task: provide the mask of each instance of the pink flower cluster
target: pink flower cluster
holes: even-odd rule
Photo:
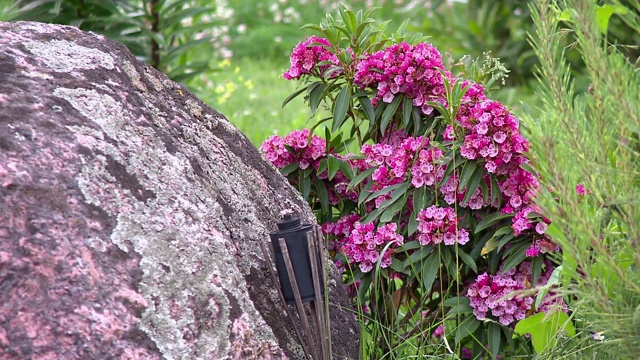
[[[300,169],[305,169],[312,165],[316,168],[320,158],[326,155],[326,141],[317,135],[313,135],[309,143],[309,129],[294,130],[284,138],[273,135],[262,143],[260,149],[264,154],[266,159],[273,163],[278,168],[282,168],[299,160],[300,165]],[[286,146],[292,147],[294,153],[289,151]]]
[[[397,233],[397,225],[393,223],[386,224],[376,229],[373,223],[364,224],[356,222],[346,244],[343,245],[341,250],[347,258],[350,263],[357,264],[363,273],[370,272],[379,259],[382,269],[391,265],[392,257],[395,252],[395,248],[401,246],[404,242],[403,236]],[[393,244],[381,254],[388,243]]]
[[[479,275],[475,282],[468,288],[467,292],[473,312],[478,320],[484,320],[490,315],[498,318],[499,322],[505,326],[518,321],[524,319],[528,310],[530,310],[533,303],[533,298],[529,296],[523,297],[513,296],[512,292],[525,289],[524,285],[527,280],[527,275],[513,269],[504,274],[492,275],[485,273]]]
[[[420,43],[416,45],[410,45],[405,42],[391,46],[367,56],[358,63],[354,79],[354,83],[362,88],[371,87],[378,91],[372,101],[374,107],[382,98],[383,102],[390,103],[396,95],[403,94],[412,99],[414,106],[420,107],[424,114],[429,115],[434,109],[426,103],[429,101],[441,98],[445,91],[443,78],[439,70],[445,71],[441,55],[435,47],[427,43]]]
[[[525,318],[528,312],[532,311],[534,300],[533,296],[511,293],[530,288],[532,275],[531,262],[526,261],[521,263],[518,269],[514,268],[508,271],[493,275],[485,273],[479,275],[474,283],[469,286],[467,292],[473,312],[478,320],[483,320],[490,316],[497,319],[502,324],[506,326]],[[556,296],[554,291],[549,291],[544,297],[538,310],[545,313],[557,306],[566,312],[566,305],[562,299]],[[546,271],[540,275],[536,285],[545,285],[554,270],[548,259],[545,263]]]
[[[330,67],[330,64],[317,65],[322,62],[329,62],[337,65],[339,62],[337,58],[328,48],[332,48],[330,42],[326,39],[314,35],[300,43],[294,48],[290,58],[291,67],[282,76],[288,80],[297,79],[304,75],[310,75],[312,74],[320,76]],[[338,76],[337,72],[332,76]],[[314,69],[318,70],[314,74]]]
[[[354,228],[355,223],[360,220],[360,215],[356,214],[351,214],[340,217],[336,222],[329,222],[322,224],[321,228],[324,235],[330,238],[329,245],[329,251],[336,252],[340,251],[340,249],[346,242]]]
[[[480,209],[483,207],[491,205],[490,202],[490,195],[486,202],[482,193],[481,187],[478,187],[471,196],[467,203],[462,203],[466,195],[468,188],[459,188],[459,183],[458,176],[454,173],[440,189],[440,192],[443,194],[445,202],[450,205],[454,204],[457,200],[459,206],[465,208],[467,207],[474,210]],[[481,180],[487,182],[487,179]]]
[[[543,235],[544,236],[534,236],[532,245],[525,253],[526,257],[536,257],[541,254],[559,251],[560,247],[555,243],[547,236]],[[541,222],[537,224],[536,229],[538,229],[543,223],[545,228],[547,223]]]
[[[445,170],[443,166],[439,165],[436,161],[442,157],[443,153],[440,149],[434,147],[423,149],[418,153],[418,156],[411,171],[412,177],[411,184],[417,188],[424,186],[432,186],[443,178]]]
[[[395,145],[380,143],[363,145],[361,150],[365,157],[366,165],[377,168],[372,174],[373,186],[371,191],[377,191],[386,187],[401,183],[405,178],[408,168],[417,152],[422,148],[428,144],[428,139],[423,137],[405,137],[399,144]],[[375,199],[375,204],[378,208],[383,201],[390,197],[390,193]]]
[[[509,167],[516,155],[524,153],[528,150],[529,145],[526,139],[520,134],[518,121],[500,102],[488,100],[461,106],[457,118],[459,122],[466,130],[464,142],[460,150],[462,156],[470,160],[482,159],[487,172],[502,175],[506,174],[513,166]]]
[[[469,232],[465,229],[459,229],[457,216],[453,208],[442,208],[434,205],[419,212],[418,215],[417,239],[421,245],[439,244],[452,245],[456,244],[465,245],[469,240]]]

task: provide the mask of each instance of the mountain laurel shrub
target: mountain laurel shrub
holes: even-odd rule
[[[481,60],[470,62],[456,74],[445,67],[440,52],[420,35],[406,36],[404,24],[391,36],[385,36],[386,23],[378,23],[370,17],[374,10],[353,12],[341,6],[337,19],[328,14],[324,22],[306,27],[319,33],[296,45],[290,57],[291,64],[283,78],[300,82],[303,86],[284,102],[303,95],[313,114],[324,108],[332,115],[316,120],[310,129],[297,130],[283,137],[273,135],[260,146],[266,157],[296,186],[315,211],[335,260],[353,297],[359,319],[363,325],[362,358],[406,358],[410,356],[446,355],[467,358],[525,355],[542,350],[539,344],[560,333],[570,336],[574,333],[565,302],[548,283],[558,273],[554,259],[561,258],[558,245],[546,234],[550,223],[533,200],[541,188],[529,157],[530,144],[521,133],[518,119],[501,103],[490,99],[486,90],[499,80],[501,73],[485,73]],[[538,314],[533,323],[546,328],[542,336],[519,323]]]

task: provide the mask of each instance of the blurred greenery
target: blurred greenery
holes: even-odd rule
[[[536,55],[540,62],[537,74],[539,80],[536,92],[542,104],[539,116],[525,116],[536,169],[540,172],[543,189],[537,200],[544,213],[552,222],[547,232],[562,248],[561,294],[568,300],[573,320],[579,332],[577,336],[562,338],[562,345],[543,357],[557,359],[637,359],[640,352],[640,165],[640,75],[627,50],[606,42],[608,16],[617,11],[625,18],[630,37],[640,38],[640,1],[613,1],[598,6],[595,1],[578,0],[558,1],[537,0],[532,8],[536,31],[532,38]],[[579,94],[576,89],[576,80],[562,45],[564,35],[570,31],[576,40],[573,50],[584,62],[590,90]]]
[[[210,57],[199,55],[203,51],[213,52],[211,29],[216,27],[218,22],[215,18],[215,8],[207,5],[208,1],[198,0],[18,0],[8,1],[1,2],[0,19],[7,21],[28,20],[76,26],[82,30],[97,32],[126,45],[134,55],[158,69],[177,81],[185,81],[198,74],[210,69]]]

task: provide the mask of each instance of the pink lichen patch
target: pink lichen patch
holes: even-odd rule
[[[278,347],[266,342],[260,343],[262,342],[257,341],[253,335],[249,319],[244,313],[243,315],[233,321],[231,334],[233,339],[231,352],[229,356],[234,359],[276,360],[277,359],[289,359]]]

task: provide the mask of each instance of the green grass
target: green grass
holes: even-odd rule
[[[283,101],[296,90],[298,83],[282,79],[282,74],[287,67],[286,63],[277,64],[272,60],[239,59],[219,62],[220,71],[208,74],[206,78],[199,78],[191,84],[195,92],[204,102],[224,115],[240,130],[244,133],[255,146],[259,146],[263,140],[274,134],[283,136],[295,129],[300,129],[311,126],[310,121],[311,113],[301,97],[291,101],[284,109],[282,105]]]

